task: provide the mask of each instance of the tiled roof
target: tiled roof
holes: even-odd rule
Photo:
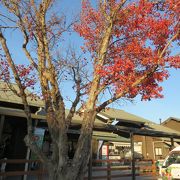
[[[143,118],[130,113],[126,112],[122,110],[109,108],[110,109],[107,109],[103,111],[100,112],[100,114],[101,114],[109,118],[109,119],[116,120],[124,120],[138,122],[143,123],[150,122],[152,122],[148,120]]]
[[[152,130],[153,132],[153,130],[156,131],[161,131],[167,133],[165,132],[170,133],[180,134],[180,132],[172,129],[159,124],[154,123],[150,122],[152,123],[146,123],[146,127]]]
[[[180,136],[180,132],[177,131],[172,129],[159,124],[157,124],[151,121],[135,115],[122,110],[109,108],[104,111],[100,112],[103,116],[110,118],[108,119],[116,120],[120,122],[128,122],[133,124],[134,123],[142,123],[144,125],[143,129],[151,130],[152,132],[155,131],[160,131],[166,133],[170,133],[179,134]],[[120,124],[119,122],[118,124]]]
[[[0,81],[0,101],[5,102],[20,104],[22,104],[22,99],[15,94],[9,89],[8,85],[4,82]],[[44,106],[44,104],[42,100],[40,100],[37,96],[36,100],[33,98],[33,99],[30,97],[27,98],[29,105],[33,106],[40,107]],[[12,83],[13,84],[11,84],[14,89],[18,92],[18,87],[17,85]],[[27,94],[31,94],[29,93],[31,92],[27,91],[26,90]]]
[[[169,117],[169,118],[162,122],[163,125],[167,123],[169,121],[174,120],[180,122],[180,118],[173,117]]]

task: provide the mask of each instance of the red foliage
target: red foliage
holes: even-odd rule
[[[10,80],[10,76],[9,67],[7,62],[1,59],[0,62],[0,80],[9,81]]]
[[[152,1],[139,0],[131,3],[127,2],[120,8],[114,21],[113,22],[113,27],[109,44],[106,54],[106,58],[103,65],[99,68],[98,63],[93,66],[98,67],[98,72],[101,76],[101,83],[113,87],[113,89],[116,94],[128,90],[127,97],[133,97],[138,94],[142,94],[142,99],[146,99],[162,97],[161,93],[162,89],[158,84],[168,77],[168,72],[164,69],[167,67],[171,67],[180,68],[180,56],[172,56],[172,47],[168,46],[179,39],[179,35],[176,35],[179,30],[179,15],[180,3],[176,0],[166,0],[162,2],[156,3]],[[81,22],[75,25],[75,31],[79,33],[85,40],[85,44],[83,48],[87,50],[91,53],[93,59],[98,59],[98,53],[101,47],[101,43],[109,23],[108,18],[113,10],[117,8],[118,5],[122,3],[122,1],[114,0],[109,0],[107,4],[100,4],[97,9],[93,8],[90,4],[88,0],[82,2]],[[144,76],[151,71],[144,81],[134,86],[133,85],[138,79]]]
[[[31,88],[33,89],[35,84],[37,80],[33,71],[33,67],[31,66],[20,65],[22,64],[18,65],[16,65],[16,68],[18,72],[18,74],[21,80],[21,82],[24,88]]]
[[[37,81],[37,80],[34,73],[33,68],[32,66],[28,66],[27,64],[27,66],[20,64],[21,65],[16,65],[16,69],[19,77],[21,81],[22,85],[24,89],[28,88],[32,88],[33,89]],[[0,62],[0,80],[2,80],[6,82],[12,82],[14,77],[13,77],[9,68],[9,64],[8,63],[5,59],[1,59]]]

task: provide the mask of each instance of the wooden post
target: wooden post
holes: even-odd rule
[[[107,180],[111,180],[111,162],[109,160],[109,142],[107,145],[107,155],[106,153],[107,157]]]
[[[135,164],[134,151],[134,139],[132,131],[130,134],[131,146],[131,162],[132,160],[131,166],[132,176],[132,180],[135,180],[136,176],[135,178]]]
[[[171,139],[171,151],[174,147],[174,140],[172,136]]]
[[[31,151],[29,147],[28,146],[26,156],[26,160],[29,160]],[[29,162],[26,162],[25,165],[25,170],[24,168],[25,173],[27,170],[28,172]],[[26,173],[23,177],[23,180],[27,180],[27,176]]]
[[[156,176],[156,165],[155,160],[152,160],[152,176]]]
[[[101,157],[102,155],[100,152],[102,151],[102,147],[104,142],[103,140],[99,140],[98,143],[97,157],[97,159],[100,159],[100,155]]]
[[[0,143],[2,141],[2,137],[4,124],[5,116],[3,115],[1,115],[0,122]]]
[[[88,168],[88,180],[92,180],[92,141],[91,143],[90,154]]]
[[[107,159],[107,180],[111,180],[111,161],[110,163],[109,159]]]

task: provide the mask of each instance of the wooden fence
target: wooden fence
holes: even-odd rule
[[[3,179],[3,177],[8,177],[23,176],[25,175],[30,176],[28,175],[32,176],[36,176],[38,180],[42,180],[43,178],[42,179],[43,174],[47,174],[47,170],[44,169],[40,160],[34,160],[18,159],[1,159],[0,162],[1,171],[0,172],[0,179]],[[6,167],[8,164],[12,164],[16,165],[20,164],[24,164],[24,168],[26,163],[28,163],[28,167],[29,166],[32,164],[38,164],[38,168],[34,170],[29,168],[26,170],[18,170],[18,171],[16,170],[6,171]]]
[[[130,177],[132,177],[131,161],[129,160],[112,160],[108,159],[110,160],[95,160],[92,162],[93,166],[92,165],[91,172],[93,174],[90,174],[91,178],[91,179],[95,180],[96,179],[102,179],[113,180],[113,178]],[[136,161],[135,172],[136,176],[148,176],[146,175],[152,176],[152,179],[156,177],[157,175],[157,168],[155,164],[155,161],[151,160],[143,160],[139,161]],[[87,179],[88,179],[88,177],[84,178]]]
[[[130,160],[119,160],[111,159],[113,160],[108,159],[110,160],[94,160],[92,161],[92,165],[89,169],[89,172],[84,179],[87,180],[103,179],[106,180],[113,180],[113,178],[128,177],[132,177],[131,162]],[[23,175],[32,176],[36,176],[36,179],[40,180],[43,179],[43,175],[47,174],[47,170],[43,168],[42,164],[39,160],[35,160],[15,159],[2,159],[4,160],[0,160],[0,165],[1,169],[0,176],[2,180],[4,178],[2,177],[17,176],[25,176]],[[137,176],[141,176],[148,175],[154,177],[157,175],[156,166],[155,167],[155,162],[151,160],[142,160],[140,161],[136,161],[135,171],[136,175]],[[34,170],[33,171],[30,167],[26,170],[16,171],[6,171],[6,165],[9,164],[24,164],[24,167],[27,162],[29,166],[33,163],[39,164],[38,168]]]

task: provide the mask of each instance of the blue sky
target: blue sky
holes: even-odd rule
[[[136,98],[134,103],[129,103],[123,107],[120,107],[124,110],[131,113],[138,115],[155,122],[158,123],[160,118],[161,118],[163,122],[165,120],[169,117],[175,117],[180,118],[180,70],[176,70],[174,69],[170,71],[170,78],[162,83],[163,91],[164,98],[160,99],[153,99],[150,101],[140,101],[139,98]]]
[[[126,103],[122,106],[113,105],[114,108],[122,109],[128,112],[145,118],[155,122],[159,124],[159,120],[161,117],[162,121],[163,121],[169,117],[175,117],[180,118],[180,70],[171,70],[169,79],[163,82],[162,84],[163,88],[163,92],[164,98],[162,99],[153,99],[150,101],[140,101],[139,97],[135,98],[135,99],[133,103],[128,102]],[[56,10],[63,8],[63,11],[67,14],[69,19],[73,18],[79,12],[80,8],[80,0],[61,0],[59,4],[59,1],[55,2],[57,3]],[[10,40],[8,44],[9,44],[12,54],[13,52],[13,57],[19,62],[23,62],[23,57],[22,53],[18,49],[22,47],[19,45],[19,41],[22,41],[22,38],[19,36],[14,36],[15,32],[11,32],[8,36]],[[66,43],[74,42],[77,45],[81,44],[82,40],[73,35],[70,39],[68,35],[67,41]],[[179,49],[176,49],[176,51],[180,51]],[[95,0],[93,0],[94,3]]]

